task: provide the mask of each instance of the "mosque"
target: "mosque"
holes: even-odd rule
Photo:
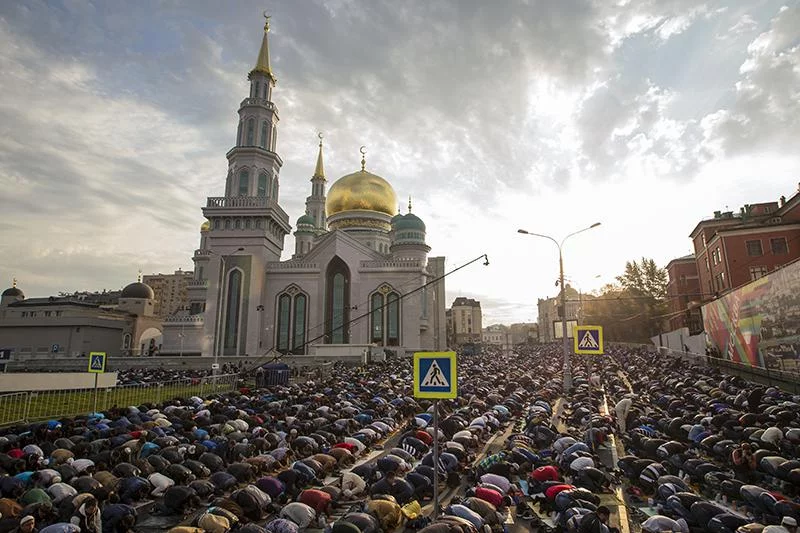
[[[283,162],[276,150],[279,115],[271,96],[277,80],[270,65],[268,18],[255,67],[249,72],[250,92],[240,103],[236,144],[226,155],[229,162],[224,196],[208,198],[202,213],[207,220],[200,229],[200,243],[193,256],[195,276],[189,287],[189,315],[171,317],[164,322],[162,354],[175,353],[229,356],[358,354],[370,349],[395,351],[438,350],[446,348],[445,292],[444,275],[444,257],[429,257],[425,223],[411,211],[410,199],[407,214],[399,214],[397,196],[389,181],[368,170],[362,146],[360,168],[334,182],[329,189],[324,167],[321,137],[304,213],[297,220],[294,232],[295,246],[291,259],[281,261],[285,238],[293,229],[280,201],[280,170]]]

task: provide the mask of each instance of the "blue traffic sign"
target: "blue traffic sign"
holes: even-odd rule
[[[439,399],[457,398],[457,379],[456,356],[455,352],[416,352],[414,356],[414,394],[415,398]]]
[[[93,373],[105,373],[106,355],[108,355],[104,352],[91,352],[89,355],[89,361],[88,372]]]
[[[602,326],[575,326],[574,331],[574,351],[576,354],[599,355],[604,354],[603,337],[603,331]]]

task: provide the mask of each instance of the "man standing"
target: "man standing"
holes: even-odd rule
[[[626,429],[626,420],[632,406],[632,400],[629,398],[622,398],[615,406],[615,412],[620,433],[621,434],[625,433]]]

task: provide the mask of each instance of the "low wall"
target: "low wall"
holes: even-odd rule
[[[683,352],[685,347],[688,347],[690,353],[701,354],[705,354],[706,344],[706,339],[705,334],[701,333],[693,336],[689,334],[689,329],[684,327],[667,333],[663,333],[657,336],[651,338],[652,342],[657,346]]]
[[[55,373],[51,372],[39,373],[26,373],[0,374],[0,393],[27,391],[60,390],[93,388],[95,375],[85,372],[67,372]],[[116,386],[117,378],[117,372],[98,374],[98,386],[105,388]]]

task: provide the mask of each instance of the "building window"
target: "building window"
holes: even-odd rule
[[[226,313],[224,343],[225,349],[235,349],[238,353],[238,337],[240,317],[240,311],[242,284],[242,271],[235,269],[229,273],[226,300]]]
[[[721,263],[721,252],[719,247],[717,247],[712,253],[712,257],[713,263],[715,266]]]
[[[52,313],[51,311],[45,311],[44,314],[45,317],[50,317]]]
[[[21,312],[21,317],[23,318],[27,318],[28,314],[28,312],[23,312],[25,311]]]
[[[246,218],[244,221],[245,230],[246,229],[250,229],[251,227],[251,220],[250,218]]]
[[[750,277],[751,280],[756,280],[762,277],[766,276],[768,271],[766,266],[755,266],[755,267],[749,267]]]
[[[258,98],[260,94],[260,83],[259,81],[255,81],[255,88],[254,92],[253,97]]]
[[[246,169],[242,169],[239,174],[238,189],[238,196],[248,196],[249,192],[249,171]]]
[[[725,272],[720,272],[722,273],[718,273],[715,277],[715,283],[716,289],[717,291],[721,291],[725,289],[726,287],[726,283]]]
[[[329,264],[327,276],[326,334],[327,344],[349,344],[349,332],[346,326],[349,320],[349,270],[346,264],[338,256],[333,258]]]
[[[746,247],[748,256],[762,256],[763,254],[762,244],[760,240],[750,240],[746,242]]]
[[[272,192],[271,197],[272,195],[273,200],[277,201],[278,195],[278,189],[279,185],[277,179],[273,179],[272,184]]]
[[[290,323],[291,303],[291,298],[288,294],[284,294],[279,297],[278,304],[278,321],[277,330],[278,334],[277,347],[278,351],[285,354],[289,352]]]
[[[219,219],[215,219],[213,223],[214,230],[215,229],[220,229],[220,221]]]
[[[399,346],[400,342],[400,306],[399,295],[393,291],[387,297],[387,345],[392,346]]]
[[[268,148],[267,147],[267,123],[268,122],[264,121],[262,123],[261,130],[260,147],[264,149]]]
[[[770,239],[771,249],[772,253],[776,255],[783,255],[788,254],[788,248],[787,239],[784,237]]]
[[[254,135],[255,137],[255,119],[251,118],[247,122],[246,146],[254,146],[255,142]]]
[[[241,229],[241,219],[236,218],[234,222],[234,228],[237,229]]]
[[[226,230],[231,229],[231,219],[227,218],[225,220],[225,228]]]
[[[706,255],[705,259],[705,263],[706,271],[710,271],[710,265],[708,257]]]
[[[262,197],[267,196],[267,183],[268,179],[267,174],[263,172],[259,174],[258,180],[257,191],[257,196]]]
[[[379,293],[374,293],[371,298],[371,321],[372,323],[370,328],[371,334],[371,342],[380,345],[384,345],[384,314],[383,309],[384,303],[384,299],[383,295]]]
[[[305,295],[301,294],[297,294],[294,298],[293,328],[294,334],[292,346],[292,354],[303,354],[305,350],[306,313],[306,305],[307,299]]]

